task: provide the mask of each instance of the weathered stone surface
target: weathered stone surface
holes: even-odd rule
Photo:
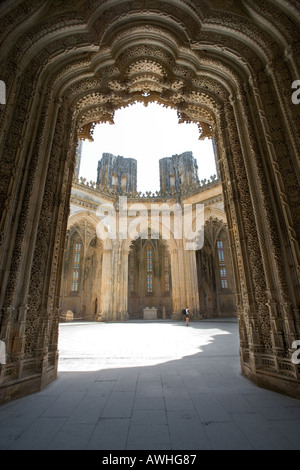
[[[299,4],[291,0],[262,2],[209,0],[205,1],[143,2],[139,0],[117,2],[22,0],[18,2],[2,2],[0,9],[0,78],[6,85],[6,103],[0,105],[0,251],[0,338],[7,346],[7,364],[1,365],[0,396],[5,400],[37,389],[56,377],[58,326],[60,311],[60,289],[72,182],[75,169],[78,138],[91,139],[97,122],[113,122],[115,110],[138,101],[147,104],[154,101],[177,110],[179,121],[198,123],[200,138],[215,138],[218,172],[222,185],[235,283],[242,372],[261,385],[299,394],[300,365],[291,360],[294,342],[300,338],[299,293],[300,266],[299,107],[292,85],[299,77]],[[123,265],[121,288],[104,301],[103,317],[112,311],[112,319],[126,318],[128,309],[125,301],[128,278],[124,261],[130,249],[116,242],[118,255],[111,264],[112,247],[107,242],[103,244],[101,283],[111,290],[108,278],[120,275],[119,265]],[[188,289],[176,293],[178,303],[195,297],[195,279],[185,280],[197,262],[187,254],[184,263],[180,265],[180,252],[171,247],[171,265],[190,266],[190,270],[183,272],[176,267],[172,277],[188,284]],[[187,199],[194,198],[189,187]],[[84,201],[92,207],[95,201]],[[106,197],[114,196],[111,189]]]

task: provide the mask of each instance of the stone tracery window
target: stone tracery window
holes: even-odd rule
[[[152,293],[153,291],[153,267],[152,252],[152,248],[149,246],[147,246],[146,251],[146,256],[147,280],[147,293]]]
[[[168,293],[170,292],[170,282],[169,263],[169,258],[168,251],[166,248],[164,251],[164,261],[163,259],[164,265],[164,282],[165,292]]]
[[[134,287],[135,271],[135,256],[134,249],[131,249],[129,253],[129,285],[130,293],[134,293],[135,289]]]
[[[225,262],[224,253],[223,241],[222,240],[221,235],[218,235],[217,240],[217,246],[218,256],[219,268],[221,283],[221,287],[223,288],[227,288],[228,286],[227,274]]]
[[[74,259],[73,268],[72,287],[72,292],[76,292],[78,291],[79,283],[79,272],[80,264],[81,246],[81,242],[79,239],[75,244]]]

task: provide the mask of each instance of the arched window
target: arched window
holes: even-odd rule
[[[118,178],[116,173],[115,172],[112,176],[112,185],[115,186],[118,184]]]
[[[130,293],[134,293],[135,289],[134,287],[135,273],[135,256],[134,249],[131,249],[129,253],[129,289]]]
[[[126,175],[122,175],[121,182],[121,186],[122,188],[126,188],[127,182],[127,177]]]
[[[73,269],[72,288],[72,292],[76,292],[78,291],[79,283],[79,272],[80,262],[81,246],[81,242],[79,239],[75,244],[74,258]]]
[[[168,293],[170,292],[170,282],[169,263],[169,257],[167,248],[165,248],[164,253],[164,282],[165,292]]]
[[[224,253],[223,241],[222,240],[221,235],[218,235],[217,240],[217,246],[218,258],[219,268],[221,283],[221,287],[223,288],[227,288],[228,286],[227,274],[225,262]]]
[[[153,266],[152,253],[152,249],[149,245],[146,249],[146,255],[147,279],[147,293],[152,293],[153,291]]]

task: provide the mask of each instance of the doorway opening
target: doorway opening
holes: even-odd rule
[[[157,103],[144,104],[137,103],[117,111],[114,118],[115,124],[98,124],[94,129],[92,141],[79,141],[77,152],[77,161],[71,199],[62,285],[62,320],[92,320],[145,319],[145,309],[152,309],[147,313],[159,319],[170,319],[179,315],[189,296],[192,310],[198,318],[209,318],[236,315],[234,287],[221,184],[218,177],[216,152],[213,139],[199,140],[199,130],[196,124],[178,123],[178,115],[174,109],[163,107]],[[116,196],[126,198],[127,208],[139,206],[135,214],[140,214],[141,207],[150,213],[154,208],[170,207],[169,216],[177,204],[183,205],[191,199],[204,206],[205,232],[204,245],[187,259],[178,241],[173,241],[172,250],[164,236],[155,234],[155,239],[150,232],[146,238],[138,234],[132,238],[129,233],[121,237],[125,244],[117,249],[114,240],[103,240],[99,234],[99,207],[105,206],[116,207]],[[227,266],[220,267],[217,236],[222,234]],[[124,272],[116,272],[114,264],[118,249],[125,251],[119,261],[125,265]],[[188,277],[193,286],[182,287]],[[107,227],[102,226],[102,233],[107,234]],[[172,288],[178,293],[173,297]],[[80,254],[75,249],[80,245]],[[120,298],[116,301],[116,291]]]

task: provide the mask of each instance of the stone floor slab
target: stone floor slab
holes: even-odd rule
[[[235,319],[193,322],[187,328],[183,322],[155,321],[149,322],[133,321],[121,323],[66,323],[60,325],[58,379],[40,392],[0,406],[0,450],[22,449],[35,450],[51,449],[82,450],[169,450],[274,449],[299,450],[300,420],[300,401],[283,395],[259,388],[240,374],[238,327]]]

